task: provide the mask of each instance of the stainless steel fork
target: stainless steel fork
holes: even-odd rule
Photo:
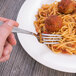
[[[51,34],[43,34],[42,32],[41,36],[42,42],[40,43],[46,44],[58,44],[61,38],[62,38],[61,35]],[[38,34],[36,34],[32,32],[26,30],[16,27],[14,27],[12,31],[12,32],[19,33],[27,34],[35,36],[38,40],[40,42],[40,35]],[[0,25],[4,24],[2,23],[4,22],[0,21]]]

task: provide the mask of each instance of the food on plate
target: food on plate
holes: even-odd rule
[[[36,16],[36,21],[34,23],[35,27],[37,32],[41,34],[42,33],[56,34],[60,34],[62,37],[62,38],[59,42],[59,44],[55,44],[51,45],[49,44],[47,45],[53,52],[58,53],[68,54],[73,55],[71,54],[76,54],[76,4],[75,4],[76,2],[73,0],[61,0],[61,2],[55,2],[51,4],[47,4],[43,5],[42,6],[38,11],[38,14]]]
[[[70,0],[60,0],[62,1],[58,3],[58,8],[59,12],[66,14],[68,14],[74,12],[76,4],[74,1]]]
[[[60,30],[63,24],[62,23],[62,18],[56,15],[52,15],[50,16],[47,18],[46,17],[45,23],[45,27],[48,33],[52,32],[56,32],[59,31],[59,28]]]

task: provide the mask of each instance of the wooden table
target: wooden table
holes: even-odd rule
[[[0,76],[76,76],[76,74],[65,73],[61,72],[51,69],[48,68],[40,64],[30,57],[24,50],[20,44],[18,39],[16,35],[17,43],[17,44],[18,45],[14,46],[13,51],[11,55],[10,60],[4,63],[0,63]],[[12,19],[16,20],[18,13],[20,9],[20,8],[24,2],[26,0],[0,0],[0,16],[1,16]]]

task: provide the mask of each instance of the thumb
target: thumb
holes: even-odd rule
[[[2,39],[2,44],[4,40],[5,41],[11,32],[16,23],[15,21],[11,20],[8,21],[4,23],[4,24],[0,26],[0,34],[1,38],[0,36],[0,42]]]

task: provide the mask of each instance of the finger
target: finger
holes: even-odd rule
[[[0,17],[0,21],[6,22],[11,20],[6,18]],[[14,26],[18,27],[18,25],[19,25],[16,21],[12,20],[15,24]]]
[[[16,41],[15,37],[13,33],[11,33],[8,38],[9,39],[7,39],[10,44],[12,45],[16,45]]]
[[[5,41],[10,34],[13,28],[13,27],[16,23],[12,20],[6,22],[1,26],[0,27],[0,37],[1,35],[0,40],[1,41]]]
[[[7,55],[7,56],[0,58],[0,62],[4,62],[8,60],[9,60],[10,56],[11,55]]]
[[[9,19],[1,17],[0,16],[0,21],[4,21],[3,22],[10,20]]]
[[[11,53],[12,51],[12,45],[10,43],[6,42],[5,45],[2,56],[5,56]]]

